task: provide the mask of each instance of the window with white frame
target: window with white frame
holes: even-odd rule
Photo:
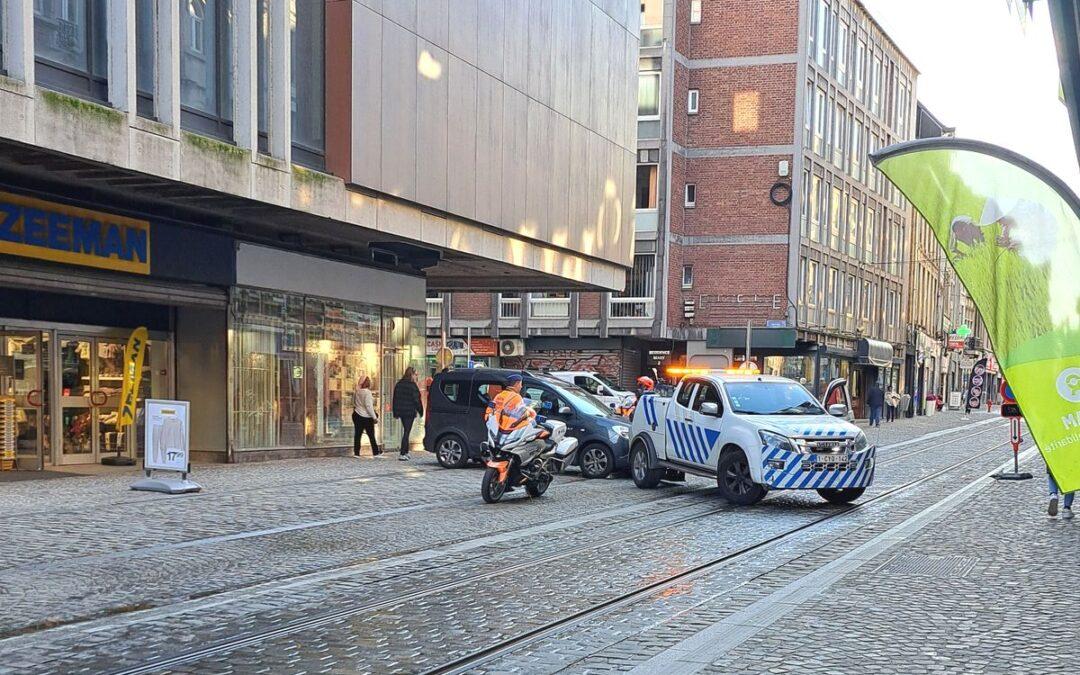
[[[639,62],[638,111],[638,118],[659,118],[660,104],[660,84],[661,80],[660,59],[656,58],[641,58]]]
[[[696,184],[690,183],[685,184],[684,199],[684,205],[687,207],[696,207]]]
[[[660,45],[662,41],[663,7],[663,0],[641,0],[640,5],[641,14],[640,23],[640,47],[651,47]]]
[[[699,109],[699,101],[700,93],[698,89],[688,89],[687,106],[687,112],[692,115],[698,113]]]
[[[701,23],[702,11],[702,0],[691,0],[690,7],[690,22],[693,26]]]
[[[807,267],[807,273],[805,279],[805,301],[808,306],[813,307],[817,305],[818,297],[819,266],[817,261],[809,260]]]
[[[837,311],[839,304],[838,271],[834,268],[830,267],[828,271],[828,279],[826,292],[825,305],[831,314]]]
[[[690,289],[693,285],[693,265],[682,265],[682,289]]]

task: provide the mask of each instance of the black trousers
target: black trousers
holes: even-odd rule
[[[890,422],[895,420],[897,417],[897,406],[886,406],[886,421]]]
[[[366,432],[374,455],[382,454],[375,436],[375,419],[364,417],[352,411],[352,419],[354,426],[354,440],[353,449],[354,455],[360,455],[361,439],[362,433]]]
[[[411,430],[415,421],[415,416],[409,416],[400,418],[403,427],[400,451],[401,456],[409,453],[409,439],[411,434]]]

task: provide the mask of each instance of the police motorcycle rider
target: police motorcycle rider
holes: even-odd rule
[[[490,440],[485,445],[485,462],[488,468],[485,472],[481,492],[488,503],[498,502],[505,493],[513,490],[516,485],[524,485],[530,496],[539,497],[545,492],[552,479],[552,461],[557,467],[569,460],[578,442],[574,439],[565,437],[566,427],[564,423],[539,417],[521,394],[523,377],[515,373],[507,377],[505,388],[489,402],[484,414]]]

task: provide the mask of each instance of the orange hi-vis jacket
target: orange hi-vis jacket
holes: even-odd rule
[[[534,410],[525,404],[523,398],[519,393],[507,388],[501,392],[489,403],[485,412],[485,421],[495,414],[500,433],[509,433],[520,429],[529,424],[536,414]]]

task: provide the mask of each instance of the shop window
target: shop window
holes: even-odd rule
[[[178,0],[180,11],[180,74],[181,124],[186,129],[228,140],[232,140],[232,56],[231,41],[233,25],[232,0]]]
[[[108,97],[107,36],[107,3],[99,0],[46,0],[34,4],[35,79],[39,85],[86,98],[106,101]]]

